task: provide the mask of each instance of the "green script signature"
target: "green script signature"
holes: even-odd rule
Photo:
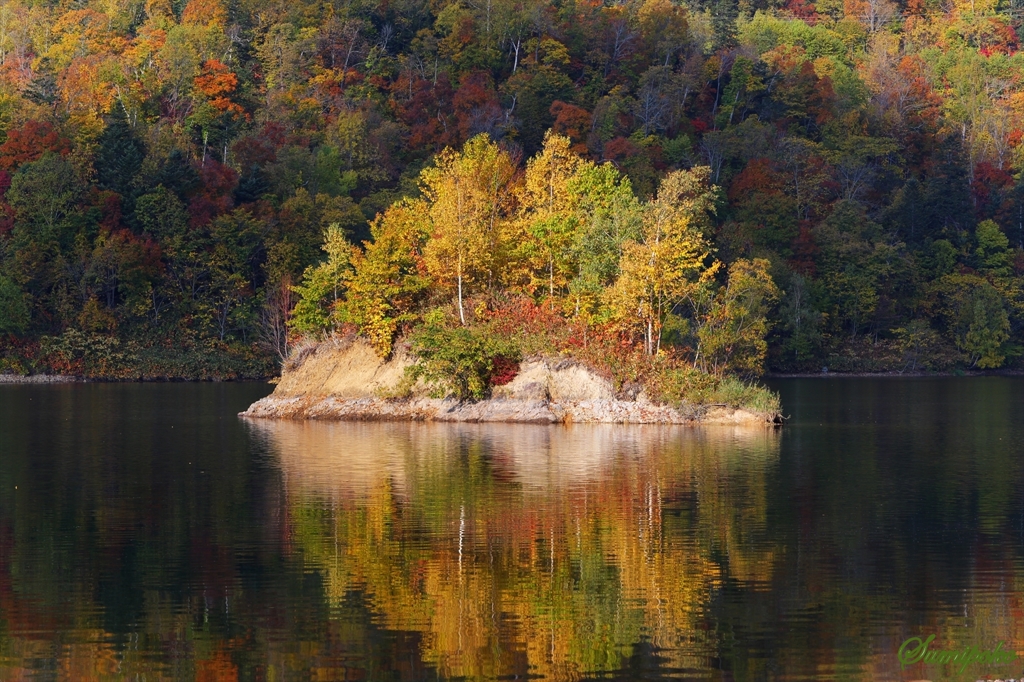
[[[924,639],[917,637],[910,637],[902,643],[898,651],[897,655],[903,669],[911,665],[921,662],[928,664],[960,664],[959,672],[963,673],[967,666],[973,663],[988,664],[1006,664],[1016,661],[1016,655],[1012,652],[1003,649],[1004,642],[1000,641],[994,650],[980,650],[972,645],[962,650],[950,650],[928,649],[935,636],[931,635]]]

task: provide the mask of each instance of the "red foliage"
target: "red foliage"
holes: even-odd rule
[[[586,140],[591,129],[592,117],[591,113],[580,107],[557,100],[551,104],[550,113],[554,116],[553,131],[566,136],[573,142],[572,150],[581,155],[587,153]]]
[[[92,204],[99,208],[101,216],[99,223],[101,227],[110,230],[119,230],[122,226],[122,199],[120,195],[114,192],[108,191],[98,192]]]
[[[459,136],[458,144],[481,132],[493,133],[502,119],[503,114],[491,76],[485,72],[473,72],[463,76],[458,89],[454,94],[452,102],[454,115],[456,119]]]
[[[57,132],[50,123],[30,120],[20,127],[9,131],[7,140],[0,147],[0,169],[10,171],[16,170],[21,164],[38,160],[45,152],[50,151],[65,155],[71,152],[71,143]]]
[[[518,375],[519,369],[519,363],[512,359],[501,356],[498,356],[492,359],[492,372],[490,378],[490,386],[501,386],[509,383]]]
[[[988,21],[992,30],[992,42],[979,50],[984,56],[989,57],[993,54],[1000,54],[1013,55],[1019,48],[1019,40],[1014,28],[1001,17],[990,17]]]
[[[816,265],[815,260],[820,250],[814,240],[810,227],[809,221],[801,221],[798,235],[792,242],[793,257],[788,261],[794,271],[812,278],[816,273]]]
[[[347,68],[349,69],[342,70],[340,80],[342,88],[352,85],[358,85],[364,81],[364,75],[355,68]]]
[[[14,222],[14,212],[11,206],[2,199],[11,185],[12,178],[11,174],[7,171],[0,170],[0,234],[4,234],[8,232],[13,228]]]
[[[818,17],[814,3],[807,0],[787,0],[786,9],[793,14],[793,16],[812,24],[816,22]]]
[[[188,209],[190,217],[189,222],[192,227],[197,227],[208,223],[211,219],[228,211],[234,206],[232,193],[237,185],[239,177],[235,170],[209,158],[199,170],[201,190],[192,198]]]
[[[245,173],[254,167],[261,167],[276,160],[276,151],[286,142],[286,134],[282,124],[274,122],[265,123],[263,128],[259,133],[242,137],[231,146],[233,157]]]
[[[771,161],[763,158],[755,158],[748,162],[747,166],[734,178],[728,190],[727,195],[730,202],[747,199],[756,194],[778,194],[783,191],[785,184],[779,173],[772,168]]]
[[[622,137],[617,137],[605,143],[603,152],[604,160],[615,162],[619,162],[636,155],[640,153],[640,149],[633,142],[626,138]]]
[[[539,305],[530,297],[520,296],[503,303],[487,313],[487,323],[495,336],[511,336],[519,334],[552,336],[563,336],[566,330],[566,320],[548,305]]]
[[[271,121],[266,123],[263,128],[262,133],[263,138],[265,139],[276,148],[279,148],[285,144],[287,134],[284,125],[278,122]]]
[[[200,169],[199,173],[203,192],[212,198],[228,197],[236,187],[238,180],[237,171],[212,159],[208,159]]]
[[[475,40],[474,19],[470,16],[464,15],[458,21],[448,40],[455,42],[463,46],[467,46]]]
[[[935,128],[941,112],[942,99],[933,89],[928,77],[928,67],[920,57],[915,55],[907,55],[901,59],[897,68],[897,78],[893,79],[892,87],[882,93],[883,101],[891,101],[897,111],[905,120],[906,128],[916,131]]]
[[[103,229],[107,249],[117,253],[122,268],[126,270],[134,270],[142,272],[149,276],[153,276],[162,269],[160,246],[153,239],[136,235],[126,228]]]
[[[993,194],[1012,187],[1014,182],[1013,177],[1008,171],[998,168],[985,160],[978,163],[975,169],[975,176],[971,188],[976,207],[982,214],[988,206]]]
[[[445,74],[440,74],[435,85],[431,80],[419,78],[412,80],[405,78],[398,79],[392,88],[392,107],[398,119],[410,127],[410,132],[407,145],[412,148],[438,149],[452,145],[457,136],[457,127],[450,115],[453,92],[450,82]]]
[[[346,76],[344,69],[332,69],[324,72],[311,82],[322,100],[331,103],[335,103],[343,96]]]
[[[833,107],[836,97],[830,78],[817,76],[812,61],[804,61],[799,70],[799,86],[806,88],[809,92],[807,99],[807,114],[820,126],[833,117]]]

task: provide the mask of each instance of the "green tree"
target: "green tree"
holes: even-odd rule
[[[609,162],[598,166],[586,165],[569,184],[582,221],[573,244],[573,261],[578,264],[578,271],[569,286],[576,316],[583,315],[585,319],[601,317],[606,311],[600,307],[602,292],[614,283],[619,273],[619,267],[625,243],[640,240],[643,217],[643,206],[633,192],[630,181]]]
[[[210,224],[210,238],[212,247],[205,259],[209,269],[209,283],[207,292],[200,302],[201,308],[206,308],[217,337],[222,341],[234,330],[241,331],[244,338],[254,321],[254,297],[258,285],[259,259],[261,254],[260,225],[246,209],[237,209],[231,213],[217,217]]]
[[[60,230],[63,221],[71,215],[84,189],[71,163],[63,157],[52,152],[47,152],[37,161],[25,164],[13,176],[6,197],[18,217],[15,229],[16,239],[19,235],[24,239],[42,242],[67,238]]]
[[[542,272],[541,279],[545,279],[549,298],[554,299],[556,291],[561,292],[575,273],[572,249],[581,220],[577,210],[578,197],[571,189],[574,179],[590,165],[570,149],[570,139],[548,132],[542,151],[528,162],[520,204],[520,217],[536,253],[537,269]]]
[[[422,378],[436,387],[436,394],[440,397],[451,395],[460,400],[484,398],[489,390],[489,380],[494,367],[494,358],[500,356],[518,360],[518,350],[505,339],[495,338],[481,330],[458,326],[454,328],[447,324],[442,310],[436,309],[426,313],[423,324],[411,337],[412,350],[419,358],[421,362],[411,368],[411,378],[416,379]]]
[[[1009,248],[1009,239],[993,220],[984,220],[977,225],[976,230],[977,249],[975,255],[982,270],[997,276],[1004,276],[1009,274],[1012,254]]]
[[[996,368],[1002,365],[1006,356],[1006,344],[1010,337],[1010,325],[1004,299],[996,288],[983,278],[968,274],[950,274],[940,279],[931,286],[931,307],[960,351],[966,354],[971,365],[981,368]]]
[[[0,276],[0,333],[23,333],[30,323],[30,312],[23,292],[16,284],[6,277]]]
[[[729,266],[727,283],[717,294],[707,313],[698,324],[698,339],[697,362],[704,371],[720,375],[726,370],[749,376],[760,375],[763,371],[767,348],[766,338],[771,326],[768,316],[772,305],[779,300],[780,293],[769,272],[770,262],[765,259],[739,259]]]
[[[345,237],[344,231],[336,224],[330,224],[325,233],[323,249],[327,257],[325,261],[317,265],[307,267],[300,284],[293,287],[293,291],[299,296],[289,321],[289,326],[293,332],[303,335],[321,337],[335,328],[337,309],[344,293],[345,278],[351,266],[352,254],[352,246]]]

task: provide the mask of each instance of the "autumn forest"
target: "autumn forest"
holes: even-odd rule
[[[9,0],[0,14],[0,371],[69,373],[118,378],[270,376],[301,340],[348,332],[364,335],[383,356],[405,342],[440,376],[476,361],[450,388],[477,397],[506,373],[506,362],[532,352],[572,352],[608,369],[622,387],[663,365],[662,394],[675,396],[693,377],[812,371],[951,371],[1021,367],[1024,350],[1024,54],[1018,52],[1021,7],[1001,0],[691,0],[551,0],[415,0],[326,2],[269,0]]]

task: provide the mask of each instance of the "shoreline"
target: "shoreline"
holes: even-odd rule
[[[1001,376],[1006,377],[1024,377],[1024,370],[999,369],[995,370],[946,371],[938,372],[900,372],[896,371],[880,372],[838,372],[774,373],[766,373],[762,379],[817,378],[823,379],[836,378],[968,378]]]
[[[0,374],[0,385],[45,384],[102,383],[137,383],[141,384],[158,383],[251,383],[274,384],[280,377],[250,378],[196,378],[174,377],[144,378],[94,377],[89,377],[74,375],[60,375],[38,374],[30,375]]]
[[[72,375],[50,375],[46,374],[24,375],[0,373],[0,384],[60,384],[81,383],[88,382],[85,378]]]
[[[280,381],[280,375],[258,378],[235,379],[209,378],[202,379],[181,377],[139,378],[95,377],[41,374],[25,375],[0,373],[0,384],[59,384],[82,383],[265,383],[273,385]],[[952,372],[948,371],[940,372],[823,372],[766,373],[762,378],[766,380],[799,378],[806,379],[881,378],[967,378],[990,377],[1024,377],[1024,370],[974,370],[972,371]]]
[[[559,401],[492,398],[478,401],[457,401],[453,399],[421,398],[390,399],[328,395],[270,395],[255,402],[238,416],[248,419],[316,420],[337,421],[406,421],[484,423],[567,424],[579,423],[608,424],[721,425],[772,427],[781,425],[783,417],[722,405],[696,406],[684,411],[665,405],[638,400],[633,401],[609,399]]]
[[[736,402],[698,405],[684,402],[676,406],[652,401],[642,390],[632,395],[617,392],[611,380],[571,358],[535,356],[520,362],[516,375],[506,383],[491,387],[490,397],[477,399],[435,396],[424,381],[408,384],[408,370],[417,360],[401,349],[388,358],[381,358],[365,340],[348,339],[342,342],[325,342],[308,346],[289,360],[272,394],[259,400],[240,413],[241,418],[298,420],[479,422],[552,424],[591,423],[699,425],[714,424],[761,426],[782,424],[782,415],[773,410],[737,409]]]

